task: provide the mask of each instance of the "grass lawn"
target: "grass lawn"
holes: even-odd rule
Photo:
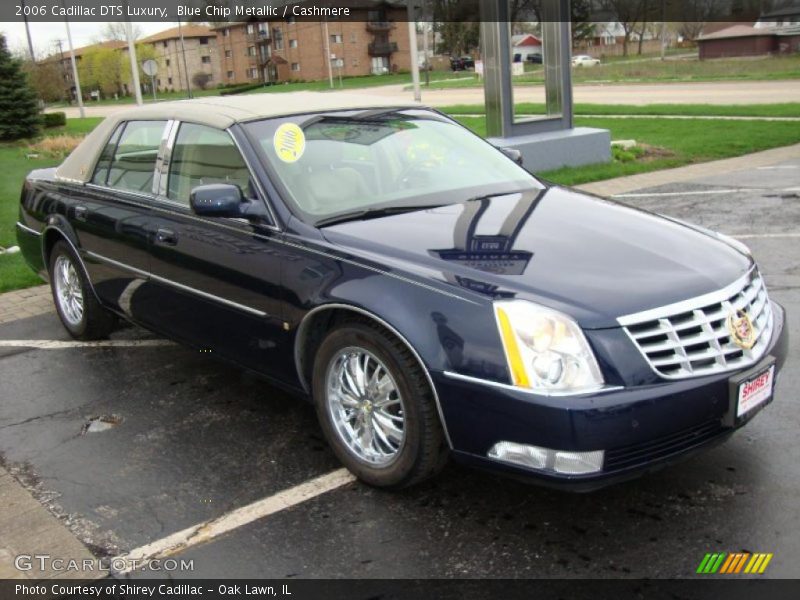
[[[627,162],[616,162],[578,167],[567,167],[552,171],[537,173],[544,178],[560,184],[573,185],[639,173],[676,167],[691,163],[708,161],[732,157],[780,146],[800,143],[800,123],[753,121],[687,120],[638,119],[627,121],[623,119],[585,118],[577,117],[575,121],[576,125],[609,129],[613,139],[634,139],[638,142],[656,147],[662,152],[651,158]],[[485,120],[481,117],[457,117],[459,121],[481,135],[485,135]]]
[[[397,84],[411,84],[411,73],[405,73],[351,77],[342,77],[341,86],[334,68],[334,89],[355,89]],[[329,81],[325,79],[320,81],[284,83],[269,86],[265,85],[245,93],[276,93],[298,91],[326,91],[331,89]],[[85,106],[124,104],[131,104],[134,100],[129,95],[117,99],[109,98],[96,101],[87,100]],[[158,92],[156,101],[167,101],[188,99],[185,89],[172,92]],[[225,89],[212,87],[205,90],[192,89],[194,97],[219,95]],[[431,79],[453,78],[458,76],[448,72],[431,72]],[[66,107],[66,103],[56,103],[47,107],[55,110]],[[148,103],[154,102],[153,95],[143,94],[143,102]],[[424,82],[424,73],[420,74]]]
[[[655,104],[640,106],[605,104],[574,104],[575,115],[627,115],[680,116],[732,116],[755,117],[789,117],[800,118],[800,102],[756,105]],[[444,112],[451,115],[476,115],[485,113],[485,105],[456,105],[440,108]],[[543,115],[545,111],[545,104],[523,103],[515,104],[515,112],[519,115]]]
[[[0,163],[4,174],[0,181],[0,246],[7,248],[16,245],[16,236],[15,225],[18,216],[20,191],[25,177],[30,170],[55,166],[61,162],[61,157],[48,156],[43,153],[39,153],[39,158],[28,158],[27,155],[32,152],[27,141],[14,143],[0,143]],[[42,282],[25,263],[21,255],[17,253],[8,255],[4,254],[0,255],[0,292],[41,284]],[[66,126],[45,130],[44,137],[54,137],[64,135],[83,136],[94,128],[102,119],[96,118],[69,119]]]
[[[594,67],[572,68],[572,83],[616,83],[677,82],[739,80],[779,80],[800,78],[800,55],[790,55],[760,58],[726,59],[707,60],[687,59],[662,61],[658,60],[636,61],[634,56],[629,57],[630,61],[613,61]],[[456,80],[432,82],[430,89],[444,89],[482,86],[482,81],[472,72],[472,76]],[[514,85],[541,85],[544,80],[544,73],[541,68],[513,78]]]

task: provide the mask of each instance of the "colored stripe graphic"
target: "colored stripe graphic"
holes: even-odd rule
[[[750,553],[746,552],[734,553],[706,553],[696,571],[699,574],[738,574],[742,573],[749,574],[763,574],[774,555],[771,553]]]
[[[727,555],[726,553],[711,553],[706,555],[697,570],[697,573],[710,574],[716,573],[722,565]]]

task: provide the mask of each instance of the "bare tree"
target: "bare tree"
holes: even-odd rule
[[[628,46],[630,41],[631,35],[635,32],[637,24],[641,21],[643,17],[642,13],[643,5],[646,0],[604,0],[604,7],[613,14],[621,26],[624,32],[623,43],[623,55],[628,56]]]
[[[127,41],[127,36],[125,24],[124,22],[106,22],[100,33],[98,41]],[[134,40],[136,40],[142,37],[142,31],[140,26],[132,24],[132,36]]]
[[[687,20],[679,24],[678,28],[678,32],[684,39],[693,40],[699,37],[706,25],[717,13],[721,3],[720,0],[685,0],[683,15]]]

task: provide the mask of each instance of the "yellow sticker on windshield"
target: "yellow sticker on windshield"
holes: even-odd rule
[[[304,152],[305,148],[305,137],[302,129],[297,125],[293,123],[283,123],[275,132],[273,139],[273,145],[278,158],[282,161],[288,163],[293,163],[300,159]]]

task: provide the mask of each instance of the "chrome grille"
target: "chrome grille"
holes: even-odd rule
[[[757,270],[753,269],[748,275],[720,291],[667,306],[619,318],[618,320],[652,368],[664,378],[679,379],[719,373],[751,365],[761,358],[772,337],[773,316],[765,285]],[[744,349],[733,342],[728,326],[728,317],[740,310],[746,311],[755,329],[756,341],[752,348]]]

